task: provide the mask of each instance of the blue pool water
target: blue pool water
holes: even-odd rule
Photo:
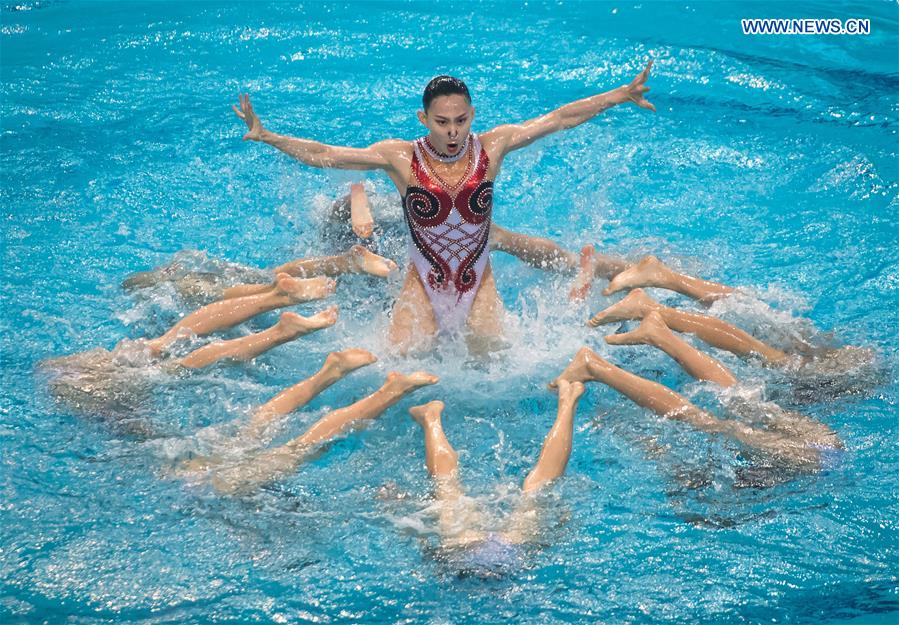
[[[0,623],[337,623],[897,623],[897,345],[897,108],[899,11],[894,3],[453,3],[81,3],[21,1],[2,5],[2,396],[0,410]],[[493,266],[510,315],[510,348],[486,363],[473,362],[453,344],[422,360],[403,361],[383,351],[387,312],[399,285],[353,276],[339,283],[340,323],[239,366],[220,366],[182,379],[149,369],[119,401],[117,413],[151,425],[159,436],[131,437],[50,394],[40,360],[160,332],[191,307],[164,287],[129,297],[118,286],[129,273],[167,263],[179,250],[188,266],[213,269],[218,259],[259,267],[329,250],[320,229],[327,206],[355,180],[365,179],[380,223],[397,224],[397,195],[384,176],[312,171],[263,146],[241,142],[242,125],[229,108],[240,91],[249,92],[265,125],[280,132],[359,147],[386,137],[415,138],[421,89],[435,73],[454,73],[469,82],[477,109],[475,131],[526,118],[628,81],[649,55],[656,59],[650,95],[658,114],[625,107],[509,156],[497,185],[494,218],[507,228],[555,239],[573,250],[589,242],[632,259],[652,251],[684,271],[747,287],[746,294],[717,303],[711,311],[777,344],[804,330],[803,317],[841,342],[875,349],[878,362],[838,388],[802,394],[784,375],[715,351],[741,379],[743,389],[816,417],[838,431],[848,450],[838,465],[815,475],[755,479],[753,463],[734,445],[658,419],[604,386],[591,386],[580,405],[569,472],[546,495],[550,523],[520,569],[498,581],[456,577],[427,555],[435,534],[420,433],[405,408],[432,398],[444,399],[447,434],[458,449],[469,494],[499,515],[516,504],[516,491],[555,415],[555,398],[543,387],[585,343],[628,370],[662,382],[720,413],[719,396],[649,348],[609,348],[582,320],[611,302],[595,289],[584,308],[566,304],[566,280],[496,255]],[[294,476],[249,498],[228,499],[166,477],[165,466],[227,422],[317,369],[327,352],[351,345],[369,348],[383,359],[333,387],[291,419],[286,436],[378,387],[386,371],[426,369],[442,377],[302,468]],[[744,37],[738,28],[743,17],[870,17],[873,31],[865,37]],[[235,337],[271,324],[271,313],[226,334]],[[664,302],[696,308],[683,298],[657,291]],[[384,239],[382,249],[400,260],[397,243]]]

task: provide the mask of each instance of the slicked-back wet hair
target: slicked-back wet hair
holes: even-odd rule
[[[463,95],[471,105],[471,97],[468,88],[462,80],[448,75],[440,75],[432,79],[425,88],[422,100],[425,113],[434,99],[439,96],[456,94]]]

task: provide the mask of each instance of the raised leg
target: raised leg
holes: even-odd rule
[[[231,299],[239,297],[245,297],[251,295],[257,295],[270,292],[277,288],[276,282],[270,282],[272,283],[241,284],[226,288],[223,292],[222,299]]]
[[[416,406],[410,409],[410,414],[422,428],[424,434],[426,465],[429,473],[434,480],[434,494],[437,501],[441,536],[444,547],[457,547],[483,539],[484,533],[476,528],[481,523],[481,514],[479,509],[465,494],[458,477],[458,455],[448,440],[443,429],[441,417],[445,405],[440,401],[432,401],[427,404]]]
[[[392,260],[379,256],[361,245],[353,245],[349,250],[337,256],[322,257],[294,260],[277,268],[275,272],[282,272],[299,277],[310,277],[323,275],[334,277],[349,273],[365,273],[379,277],[387,277],[391,271],[396,270],[397,266]]]
[[[583,383],[560,380],[558,384],[559,395],[557,417],[545,439],[538,461],[523,482],[523,492],[533,492],[562,475],[566,469],[572,447],[574,414],[579,400],[584,391]]]
[[[664,306],[652,299],[640,289],[634,289],[623,299],[597,314],[588,321],[588,325],[594,327],[604,324],[622,320],[641,319],[652,310],[658,312],[668,327],[678,332],[691,333],[712,346],[727,350],[740,356],[760,355],[770,364],[784,364],[788,359],[788,355],[782,351],[772,347],[730,324],[714,317],[685,312]]]
[[[661,385],[625,371],[611,364],[587,348],[583,348],[581,352],[591,379],[602,382],[620,392],[639,405],[667,418],[685,422],[695,428],[708,433],[723,434],[741,443],[780,458],[801,467],[818,468],[818,452],[810,446],[814,442],[785,436],[781,434],[755,429],[734,420],[721,420],[695,406],[679,394]]]
[[[624,289],[630,289],[638,287],[652,287],[663,288],[675,291],[705,303],[709,303],[734,292],[733,288],[717,283],[708,281],[678,273],[664,265],[657,257],[649,255],[643,258],[636,264],[626,269],[614,277],[603,293],[609,295]]]
[[[700,351],[680,338],[671,331],[658,311],[650,311],[643,319],[639,327],[630,332],[605,336],[606,343],[613,345],[647,344],[662,350],[680,364],[688,374],[698,379],[711,381],[725,387],[736,384],[736,379],[729,369],[718,360]]]
[[[263,433],[282,417],[305,405],[319,394],[352,371],[375,362],[377,358],[368,351],[356,347],[342,351],[330,353],[326,358],[322,368],[312,376],[282,391],[255,411],[249,422],[240,430],[238,437],[244,440],[259,440]]]
[[[333,293],[336,285],[333,280],[322,278],[301,280],[285,275],[279,275],[276,288],[265,293],[216,302],[205,306],[185,317],[162,336],[147,343],[152,350],[161,351],[175,341],[179,335],[185,333],[204,335],[239,324],[261,313],[301,302],[325,297]]]
[[[278,322],[273,326],[263,331],[239,338],[225,341],[217,341],[200,348],[177,361],[177,364],[190,369],[200,369],[224,359],[243,361],[250,360],[275,347],[298,337],[332,325],[337,321],[338,309],[334,306],[307,318],[293,312],[283,312]]]
[[[351,405],[329,413],[310,427],[306,432],[285,444],[257,455],[248,461],[216,471],[212,480],[213,486],[219,491],[229,493],[244,491],[268,483],[294,471],[315,447],[333,438],[351,426],[377,417],[409,393],[422,386],[433,384],[438,381],[438,377],[422,372],[417,372],[409,375],[390,373],[384,385],[375,392]]]
[[[678,337],[667,327],[659,314],[654,311],[646,315],[638,328],[631,332],[605,337],[608,344],[646,344],[654,346],[664,351],[678,362],[689,374],[698,379],[705,379],[726,387],[736,384],[736,378],[720,361],[701,352]],[[729,412],[735,414],[749,423],[763,424],[767,429],[795,438],[799,438],[819,447],[841,448],[842,444],[834,431],[826,425],[798,412],[786,410],[770,402],[746,399],[738,395],[724,400]]]
[[[361,238],[368,238],[372,235],[374,223],[371,213],[370,205],[362,183],[351,184],[351,197],[350,201],[351,207],[351,224],[354,233]]]

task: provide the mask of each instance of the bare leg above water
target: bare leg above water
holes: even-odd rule
[[[442,541],[445,547],[458,547],[483,539],[484,533],[477,528],[482,518],[479,508],[470,499],[466,497],[458,476],[458,455],[448,440],[443,429],[441,416],[444,408],[443,402],[433,401],[427,404],[416,406],[410,409],[410,414],[421,427],[424,435],[426,466],[434,482],[434,496],[438,503],[438,519]]]
[[[570,382],[561,379],[558,384],[558,390],[559,394],[557,416],[556,420],[546,437],[538,461],[524,481],[522,488],[524,492],[533,492],[561,476],[566,469],[572,447],[574,414],[579,400],[584,391],[584,385],[580,382]]]
[[[338,256],[320,257],[295,260],[284,264],[275,269],[275,273],[284,273],[295,277],[306,278],[321,276],[335,277],[346,274],[366,273],[378,277],[386,277],[393,271],[397,270],[397,265],[391,260],[373,253],[361,245],[354,245],[346,252]],[[270,283],[236,285],[224,290],[224,299],[264,293],[274,289],[276,284]]]
[[[323,391],[353,371],[377,361],[377,357],[364,349],[352,348],[338,352],[333,352],[327,356],[321,369],[312,376],[282,391],[255,411],[249,422],[239,431],[238,438],[246,441],[259,440],[264,432],[281,418],[305,405]]]
[[[349,406],[328,413],[301,435],[281,446],[261,453],[247,461],[234,466],[217,470],[212,479],[213,487],[222,492],[231,493],[248,490],[278,479],[295,471],[311,451],[321,444],[334,438],[353,425],[376,418],[406,395],[423,386],[434,384],[438,381],[437,377],[422,371],[407,375],[390,373],[382,387],[370,395]]]
[[[643,258],[637,263],[622,271],[611,280],[607,288],[603,290],[603,295],[609,295],[624,289],[632,289],[638,287],[654,287],[672,290],[705,303],[709,303],[733,293],[734,289],[724,285],[677,273],[662,263],[657,257],[649,255]]]
[[[354,233],[361,238],[368,238],[372,236],[374,223],[371,213],[371,209],[364,187],[361,183],[351,184],[351,197],[350,201],[351,207],[351,225]]]
[[[663,417],[684,422],[699,430],[709,433],[723,434],[741,443],[777,457],[803,468],[818,468],[818,452],[809,446],[815,442],[753,428],[734,420],[721,420],[695,406],[679,394],[661,385],[625,371],[611,364],[587,348],[582,348],[578,354],[581,361],[585,363],[590,379],[602,382],[620,392],[639,405],[649,409]]]
[[[605,341],[611,345],[629,345],[644,344],[653,346],[663,351],[679,363],[684,370],[694,378],[711,381],[725,387],[734,385],[737,381],[731,371],[718,360],[696,349],[671,331],[657,311],[650,311],[643,319],[638,329],[625,333],[606,336]]]
[[[724,387],[736,385],[736,379],[730,371],[716,359],[701,352],[678,337],[667,327],[659,314],[654,311],[645,316],[639,328],[628,333],[606,336],[607,343],[615,345],[626,344],[646,344],[659,348],[673,358],[693,377],[714,382]],[[842,446],[835,432],[824,424],[798,412],[786,410],[770,402],[743,399],[738,396],[724,399],[728,411],[751,423],[764,424],[768,429],[796,438],[800,438],[818,446],[838,448]]]
[[[310,377],[278,393],[275,397],[256,409],[248,423],[242,426],[231,441],[231,446],[235,448],[254,447],[263,442],[263,435],[273,427],[281,422],[291,412],[305,405],[322,392],[354,370],[375,362],[378,358],[364,349],[352,348],[343,351],[330,353],[326,358],[322,368]],[[182,464],[180,470],[184,474],[201,472],[221,463],[221,458],[216,456],[208,457],[201,456],[192,459]]]
[[[307,301],[324,298],[333,293],[336,285],[333,280],[326,278],[299,280],[284,274],[278,277],[276,287],[265,293],[215,302],[206,306],[186,316],[161,337],[148,341],[147,345],[154,351],[161,351],[170,345],[182,334],[204,335],[237,325],[261,313]]]
[[[770,364],[783,364],[789,359],[787,354],[768,345],[732,325],[714,317],[685,312],[659,304],[640,289],[634,289],[626,297],[592,317],[587,324],[593,327],[622,320],[641,319],[651,311],[657,311],[668,327],[678,332],[694,334],[704,342],[715,347],[729,351],[740,356],[760,355]]]
[[[224,359],[243,361],[250,360],[275,347],[298,337],[333,325],[337,321],[338,310],[335,305],[310,317],[304,317],[294,312],[284,312],[277,323],[266,330],[243,337],[225,341],[217,341],[200,348],[177,361],[177,364],[190,369],[200,369]]]

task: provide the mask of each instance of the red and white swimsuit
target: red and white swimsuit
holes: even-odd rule
[[[470,134],[466,156],[468,167],[465,174],[456,185],[451,186],[432,170],[425,159],[425,137],[413,142],[412,176],[403,201],[404,215],[411,235],[410,256],[428,295],[440,330],[451,332],[463,329],[478,288],[489,264],[488,242],[491,224],[493,181],[486,179],[489,159],[478,138]]]

